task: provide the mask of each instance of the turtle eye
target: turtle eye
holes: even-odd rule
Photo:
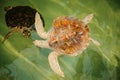
[[[20,29],[22,29],[22,26],[20,26]]]

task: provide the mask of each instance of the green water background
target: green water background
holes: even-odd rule
[[[24,6],[30,6],[38,10],[43,16],[45,20],[45,25],[46,23],[45,30],[47,31],[49,30],[52,24],[53,19],[59,16],[63,15],[67,15],[77,17],[81,19],[83,18],[90,13],[94,13],[94,17],[93,19],[89,25],[91,36],[91,37],[100,42],[101,46],[97,46],[92,43],[90,43],[89,47],[80,55],[76,57],[73,57],[63,56],[59,58],[60,65],[65,74],[65,78],[62,78],[55,74],[51,69],[48,62],[48,56],[51,51],[52,50],[47,49],[39,48],[33,45],[32,41],[36,39],[42,39],[34,32],[32,33],[31,38],[27,39],[22,36],[22,34],[17,33],[13,34],[10,38],[3,43],[0,42],[0,80],[120,80],[120,1],[118,0],[0,0],[0,40],[4,39],[3,38],[10,29],[6,26],[5,19],[5,14],[4,7],[9,6],[19,6],[17,5]]]

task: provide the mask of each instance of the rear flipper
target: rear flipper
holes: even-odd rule
[[[95,45],[100,46],[100,43],[97,41],[91,38],[90,40],[95,44]]]
[[[59,75],[59,76],[64,77],[64,74],[60,68],[58,61],[58,58],[59,54],[55,52],[51,52],[48,57],[49,63],[52,70]]]
[[[2,43],[12,35],[13,33],[18,31],[17,27],[13,28],[10,32],[7,33],[2,41]]]

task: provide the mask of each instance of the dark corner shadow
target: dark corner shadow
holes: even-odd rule
[[[119,11],[120,9],[120,0],[107,0],[107,1],[111,7],[114,11]]]
[[[0,80],[15,80],[15,76],[10,75],[12,74],[10,69],[5,66],[4,66],[0,68]]]
[[[117,65],[116,70],[117,80],[120,80],[120,58],[117,56],[115,56],[116,59],[118,64]]]

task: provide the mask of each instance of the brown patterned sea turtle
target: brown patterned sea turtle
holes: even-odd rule
[[[6,14],[5,15],[5,19],[7,26],[11,29],[10,32],[7,33],[4,38],[2,42],[3,42],[10,36],[14,33],[17,32],[19,32],[23,34],[23,36],[27,38],[30,37],[31,33],[31,31],[35,30],[35,28],[33,26],[35,22],[34,18],[35,20],[35,14],[37,11],[38,10],[31,8],[33,7],[27,6],[17,6],[13,7],[11,6],[7,6],[9,7],[5,7]],[[42,17],[42,16],[39,17],[42,19],[43,24],[44,26],[44,21]]]
[[[36,46],[44,48],[49,48],[53,50],[54,51],[50,53],[48,57],[49,63],[52,70],[59,75],[63,77],[64,77],[64,73],[63,72],[60,68],[57,57],[61,55],[74,56],[78,56],[76,55],[80,54],[88,47],[90,40],[97,45],[100,45],[99,42],[96,41],[91,38],[90,37],[89,29],[87,24],[90,22],[93,17],[93,14],[89,14],[88,16],[81,20],[77,18],[66,16],[61,16],[56,18],[53,22],[52,27],[48,33],[44,31],[43,25],[38,13],[36,13],[35,20],[35,27],[38,34],[41,38],[45,39],[47,40],[36,40],[33,42]]]

